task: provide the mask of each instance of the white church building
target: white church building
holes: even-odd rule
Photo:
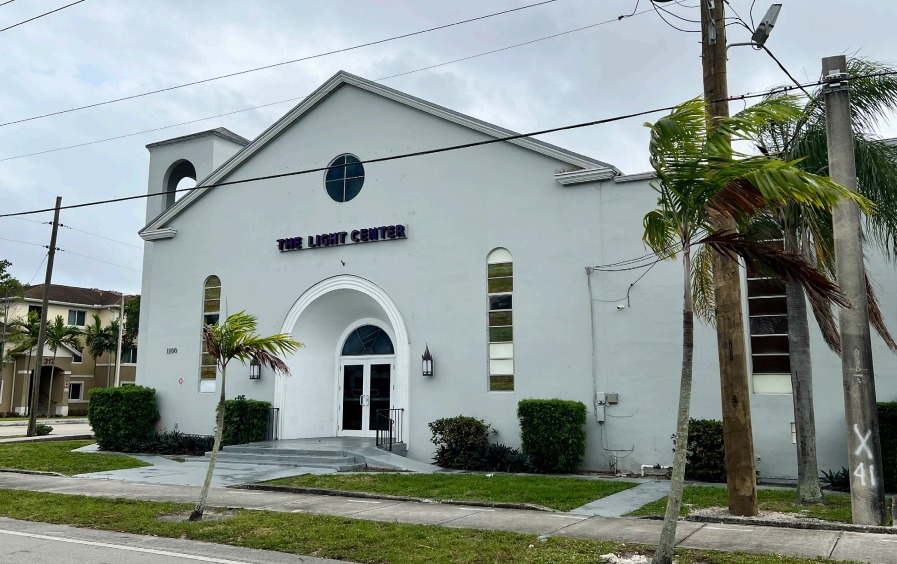
[[[228,367],[227,395],[270,401],[278,409],[277,434],[281,439],[373,435],[385,416],[400,421],[409,457],[430,462],[433,451],[428,422],[460,414],[483,418],[499,432],[492,440],[519,447],[518,401],[529,398],[580,400],[588,406],[586,469],[638,471],[643,464],[671,464],[681,358],[681,263],[637,263],[632,271],[611,266],[648,254],[641,240],[643,215],[657,205],[649,174],[624,175],[611,164],[530,138],[375,162],[386,157],[502,138],[513,132],[341,71],[251,142],[222,128],[150,144],[146,219],[137,383],[155,388],[164,428],[210,435],[220,385],[213,362],[202,354],[201,326],[243,309],[259,318],[259,334],[289,333],[305,346],[287,358],[289,377],[232,362]],[[784,296],[773,285],[743,280],[757,469],[763,477],[794,477],[796,466]],[[840,361],[816,333],[812,350],[820,469],[838,469],[847,462]],[[720,390],[715,331],[697,326],[692,417],[721,419]],[[873,335],[879,401],[897,401],[896,362],[877,335]],[[889,326],[897,328],[895,269],[875,260],[871,271]],[[183,178],[196,178],[199,188],[177,199],[173,190]],[[424,352],[432,354],[432,374],[422,370]]]

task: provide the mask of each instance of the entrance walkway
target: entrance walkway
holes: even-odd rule
[[[303,466],[303,460],[311,460],[314,456],[303,456],[307,454],[340,456],[344,453],[359,463],[374,467],[403,471],[422,472],[445,471],[436,466],[420,462],[377,448],[374,443],[374,439],[353,437],[323,437],[319,438],[267,441],[223,448],[213,476],[212,486],[223,487],[264,481],[301,474],[321,474],[336,473],[336,467],[326,468],[309,461],[310,466]],[[83,474],[78,477],[159,484],[201,486],[205,478],[209,459],[201,456],[175,456],[131,455],[152,465],[147,467]],[[97,446],[93,444],[80,448],[75,451],[99,453]]]

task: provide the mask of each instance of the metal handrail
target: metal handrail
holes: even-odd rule
[[[271,407],[268,413],[268,426],[266,440],[278,440],[279,438],[278,430],[279,416],[279,408]]]
[[[392,451],[394,444],[402,442],[403,413],[405,409],[397,408],[381,409],[376,411],[376,447]]]

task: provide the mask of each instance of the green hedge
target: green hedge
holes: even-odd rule
[[[521,428],[522,451],[529,458],[537,470],[547,472],[571,472],[577,469],[585,454],[585,432],[583,427],[587,419],[587,408],[582,402],[555,399],[547,400],[527,399],[519,401],[517,413]]]
[[[436,446],[436,451],[434,457],[435,464],[441,467],[469,470],[478,469],[479,458],[489,445],[489,435],[492,427],[480,419],[461,415],[453,417],[439,419],[428,424],[431,434],[431,440]]]
[[[687,457],[685,479],[706,482],[726,483],[726,477],[723,424],[718,420],[691,419],[689,425]]]
[[[271,402],[247,399],[241,395],[234,399],[225,401],[225,412],[222,445],[235,445],[267,440],[268,434],[269,412],[271,406]]]
[[[155,424],[159,418],[154,389],[140,386],[129,386],[118,388],[95,388],[91,390],[88,411],[88,418],[99,446],[103,450],[119,451],[129,442],[145,438],[153,433]]]
[[[897,402],[878,403],[879,432],[881,444],[884,488],[889,492],[897,492]],[[897,515],[894,520],[897,521]]]

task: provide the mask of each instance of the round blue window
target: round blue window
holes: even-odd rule
[[[362,164],[356,156],[349,154],[344,154],[335,158],[330,164],[325,176],[325,187],[329,196],[336,202],[348,202],[357,196],[361,189],[364,182],[364,169]]]

